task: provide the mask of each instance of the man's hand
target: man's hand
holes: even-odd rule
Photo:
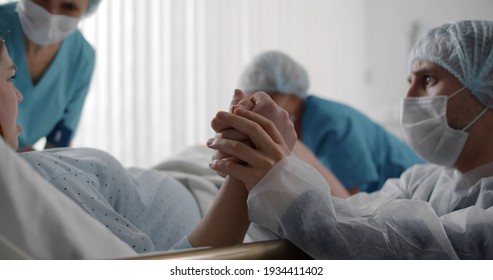
[[[233,113],[236,108],[240,108],[252,111],[272,121],[283,137],[286,144],[291,151],[294,146],[298,137],[297,136],[293,124],[289,118],[289,114],[274,102],[270,96],[264,92],[257,92],[248,97],[241,90],[237,89],[230,105],[230,112]],[[212,128],[218,133],[231,128],[215,119],[211,123]],[[238,138],[232,140],[245,140],[245,135],[230,133]]]

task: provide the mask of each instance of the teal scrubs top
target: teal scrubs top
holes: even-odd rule
[[[19,148],[34,145],[40,138],[47,137],[47,142],[57,147],[63,147],[68,145],[73,137],[79,122],[81,113],[90,84],[95,63],[95,51],[85,39],[79,30],[66,37],[63,41],[59,50],[51,64],[37,84],[33,84],[30,76],[25,54],[24,33],[17,13],[15,9],[17,2],[0,6],[0,33],[6,42],[11,58],[17,69],[16,77],[14,83],[24,97],[23,101],[19,106],[18,123],[22,126],[22,131],[19,137]]]
[[[361,191],[372,192],[381,188],[387,179],[400,177],[401,173],[409,167],[423,162],[408,145],[386,131],[380,126],[358,111],[346,105],[312,96],[305,99],[301,123],[301,135],[302,141],[317,157],[322,164],[332,171],[346,188],[359,187]]]

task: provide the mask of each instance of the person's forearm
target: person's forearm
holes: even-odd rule
[[[248,193],[243,183],[228,176],[225,180],[214,202],[200,223],[189,236],[189,240],[193,247],[212,246],[227,246],[242,243],[245,235],[250,223],[248,219],[248,215],[246,201]]]

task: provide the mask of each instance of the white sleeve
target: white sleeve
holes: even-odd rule
[[[48,183],[25,162],[0,138],[0,258],[16,259],[21,258],[48,259],[84,259],[121,258],[137,255],[129,246],[114,235],[100,223],[88,215],[75,203]]]
[[[292,155],[279,162],[259,183],[251,192],[248,199],[249,216],[252,221],[282,236],[316,259],[412,259],[416,258],[433,259],[455,259],[457,256],[444,228],[444,219],[440,219],[426,201],[406,199],[395,199],[396,194],[375,194],[362,200],[358,203],[331,197],[328,185],[315,169]]]

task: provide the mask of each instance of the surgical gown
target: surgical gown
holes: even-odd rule
[[[301,121],[301,135],[302,141],[317,157],[321,163],[334,173],[346,188],[357,187],[362,191],[371,192],[379,189],[385,182],[389,178],[399,177],[401,173],[414,164],[423,162],[412,150],[408,145],[401,141],[364,115],[348,106],[314,96],[310,96],[305,99],[303,113]]]
[[[248,199],[249,216],[251,221],[289,240],[314,258],[323,259],[493,259],[493,243],[490,239],[493,235],[493,163],[487,164],[463,174],[455,170],[429,164],[416,165],[404,172],[400,178],[388,180],[381,190],[373,193],[361,193],[344,200],[330,196],[330,188],[322,177],[312,168],[294,156],[288,156],[275,165],[273,169],[263,178],[251,192]]]

